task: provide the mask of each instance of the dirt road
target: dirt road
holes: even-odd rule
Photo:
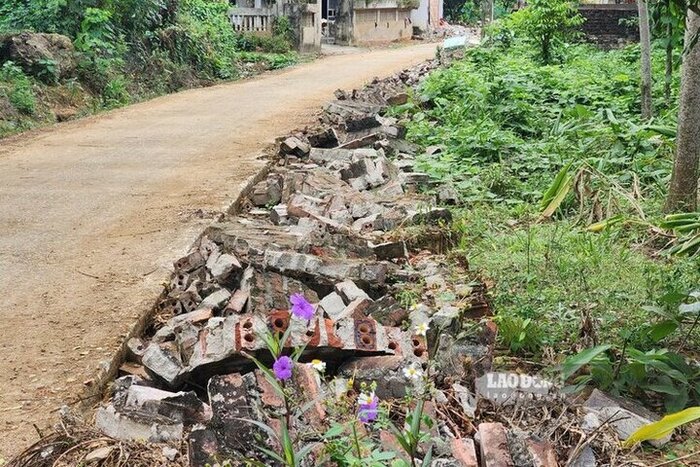
[[[205,225],[237,196],[245,181],[264,165],[257,157],[265,146],[284,133],[312,122],[318,107],[331,98],[334,89],[356,87],[376,76],[384,76],[434,55],[434,45],[423,45],[334,56],[248,81],[183,92],[10,140],[0,140],[0,376],[0,459],[7,458],[38,438],[32,424],[42,427],[54,422],[60,404],[74,396],[95,376],[101,363],[110,360],[126,332],[152,305],[174,260],[183,254]]]

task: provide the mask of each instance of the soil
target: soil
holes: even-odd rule
[[[254,79],[170,95],[91,118],[59,124],[51,128],[0,141],[0,314],[3,331],[0,335],[0,434],[0,459],[9,457],[39,438],[34,426],[41,429],[56,421],[59,407],[67,401],[77,402],[95,382],[100,368],[110,361],[134,323],[149,311],[171,270],[173,261],[183,255],[202,229],[234,200],[246,182],[266,164],[258,155],[280,135],[313,122],[315,113],[337,88],[357,88],[374,77],[387,75],[435,55],[435,45],[423,45],[336,55]]]

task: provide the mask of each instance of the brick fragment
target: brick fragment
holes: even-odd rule
[[[451,444],[452,455],[460,467],[479,467],[475,447],[474,440],[467,438],[455,438],[451,440],[450,446]]]
[[[557,457],[553,447],[549,442],[537,439],[533,437],[529,437],[526,441],[527,448],[532,457],[534,467],[558,467]]]
[[[478,427],[478,434],[482,467],[515,467],[509,451],[508,445],[507,434],[504,426],[500,423],[481,423]]]

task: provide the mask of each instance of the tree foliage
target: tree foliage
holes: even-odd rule
[[[504,26],[508,29],[513,30],[516,35],[520,35],[524,40],[535,44],[544,63],[551,63],[556,58],[557,50],[568,40],[577,35],[577,29],[585,20],[578,12],[575,3],[564,0],[532,0],[527,7],[507,17]]]

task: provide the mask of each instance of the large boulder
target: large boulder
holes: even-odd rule
[[[76,62],[74,46],[68,37],[58,34],[23,32],[0,37],[0,62],[11,61],[21,67],[26,74],[34,76],[47,82],[73,77],[75,74]]]

